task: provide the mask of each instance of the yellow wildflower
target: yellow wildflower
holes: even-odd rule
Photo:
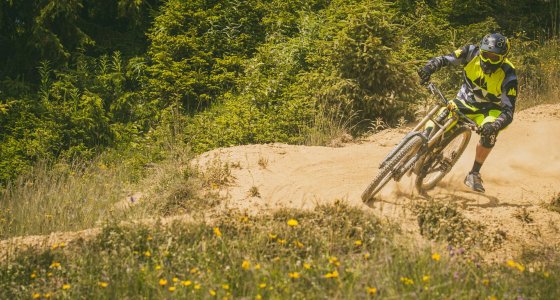
[[[145,251],[144,254],[144,256],[149,257],[151,256],[151,252],[149,251]]]
[[[311,265],[308,263],[303,263],[303,267],[308,270],[311,269]]]
[[[194,285],[194,289],[198,289],[197,290],[201,288],[201,284],[197,283]]]
[[[222,234],[219,228],[218,227],[214,227],[213,230],[214,234],[218,237],[221,237],[222,235]]]
[[[164,286],[167,285],[168,281],[167,280],[162,278],[162,279],[159,280],[159,284],[160,286]]]
[[[356,240],[354,243],[355,246],[361,246],[362,245],[362,241],[360,240]]]
[[[277,241],[278,243],[283,245],[284,243],[285,245],[286,241],[285,239],[277,239]]]
[[[45,298],[49,299],[51,297],[51,293],[49,292],[50,293],[46,293],[42,296]]]
[[[257,263],[254,268],[255,270],[259,270],[261,267],[261,265]]]
[[[497,300],[497,297],[495,296],[490,296],[486,299],[491,300]]]
[[[58,262],[53,262],[50,266],[50,268],[56,268],[60,269],[61,268],[61,264]]]
[[[199,271],[198,268],[195,267],[191,269],[190,272],[192,274],[194,274],[198,272]]]
[[[147,241],[149,241],[153,240],[152,236],[147,236]]]
[[[39,299],[41,296],[41,294],[39,293],[33,293],[32,296],[33,299]]]
[[[223,289],[228,290],[229,288],[229,284],[223,284],[222,287]]]
[[[155,270],[161,270],[162,268],[160,265],[156,265],[155,268]]]
[[[183,282],[182,280],[181,285],[186,286],[190,286],[192,283],[192,281],[188,280],[184,281]]]
[[[324,277],[327,278],[338,278],[339,274],[336,270],[330,273],[325,274]]]
[[[340,263],[337,258],[333,256],[334,257],[330,257],[329,259],[329,263],[334,264],[332,265],[339,266],[340,264]]]
[[[65,243],[63,242],[62,241],[59,245],[60,248],[64,248],[65,247]]]
[[[250,267],[250,262],[246,260],[245,259],[242,263],[241,267],[243,268],[241,269],[248,270]]]
[[[424,275],[422,279],[424,283],[425,282],[428,282],[430,280],[430,276],[428,275]]]
[[[413,285],[414,283],[415,282],[411,279],[406,277],[401,277],[400,280],[403,284],[408,285]]]
[[[482,280],[482,284],[486,286],[488,286],[490,283],[489,279],[486,279],[486,278]]]
[[[171,292],[174,292],[176,289],[176,287],[172,286],[167,289]]]
[[[294,227],[298,225],[298,221],[294,219],[291,219],[287,221],[287,223],[289,226]]]
[[[63,290],[67,290],[70,289],[71,285],[69,284],[63,284],[62,288]]]
[[[293,272],[288,274],[290,278],[296,279],[300,278],[300,274],[297,272]]]
[[[98,285],[103,288],[104,288],[108,287],[109,283],[107,282],[98,282]]]
[[[37,277],[37,276],[35,272],[34,272],[29,276],[33,279]]]
[[[263,288],[262,289],[266,288],[267,284],[265,283],[261,283],[259,286],[259,288]]]
[[[172,280],[175,284],[177,282],[180,280],[176,277],[173,277]]]
[[[433,253],[432,255],[432,259],[435,261],[439,261],[441,257],[440,254],[436,253]]]
[[[550,273],[546,271],[544,271],[543,274],[544,277],[547,278],[550,276]]]
[[[257,294],[255,298],[257,300],[261,300],[262,298],[263,297],[259,294]]]
[[[209,293],[211,296],[216,296],[217,293],[215,293],[217,292],[212,289],[211,290],[210,288]]]
[[[299,248],[303,248],[304,246],[304,244],[298,241],[294,241],[294,245]]]
[[[370,253],[365,253],[364,256],[365,261],[366,260],[370,258]]]
[[[373,287],[367,287],[366,290],[369,295],[376,295],[377,291],[377,288]]]
[[[275,234],[269,233],[268,235],[269,239],[276,239],[278,236]]]

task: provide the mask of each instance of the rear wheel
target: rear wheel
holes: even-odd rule
[[[423,141],[420,136],[413,136],[398,152],[394,154],[392,158],[387,161],[382,168],[380,168],[376,176],[361,195],[363,202],[370,202],[374,197],[388,182],[393,176],[395,171],[413,155],[419,150],[422,145]]]
[[[469,142],[471,135],[471,130],[464,127],[458,127],[455,131],[443,139],[440,144],[436,146],[434,151],[426,155],[423,161],[416,180],[416,187],[418,192],[422,194],[436,186],[451,169],[455,164],[463,153]]]

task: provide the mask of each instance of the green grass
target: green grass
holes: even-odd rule
[[[0,299],[18,299],[49,295],[61,299],[85,298],[90,299],[186,299],[213,298],[242,299],[341,299],[369,298],[400,299],[512,299],[521,298],[558,299],[560,292],[556,287],[560,272],[558,260],[551,260],[549,264],[530,266],[521,262],[509,261],[493,265],[484,264],[472,253],[417,246],[398,238],[398,230],[367,213],[340,203],[319,207],[312,211],[285,210],[269,215],[254,217],[238,214],[226,214],[215,220],[214,224],[196,223],[176,223],[151,227],[107,224],[100,235],[89,241],[74,241],[62,248],[58,245],[46,250],[27,250],[0,264]]]

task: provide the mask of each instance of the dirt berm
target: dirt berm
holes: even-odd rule
[[[383,217],[402,225],[404,229],[416,235],[418,231],[417,219],[411,209],[413,202],[422,200],[414,193],[412,178],[405,177],[399,184],[391,182],[382,190],[373,204],[367,207],[360,199],[361,193],[376,174],[378,164],[410,128],[384,130],[365,139],[344,144],[340,147],[315,147],[278,144],[241,146],[215,150],[202,155],[199,159],[201,166],[216,160],[230,163],[235,182],[223,191],[227,199],[223,208],[245,210],[250,213],[285,207],[305,209],[342,199],[352,205],[359,206]],[[499,229],[505,233],[506,240],[495,252],[494,258],[516,256],[522,248],[549,248],[560,245],[560,214],[548,209],[544,205],[560,195],[560,105],[543,105],[519,112],[510,126],[499,135],[497,144],[481,170],[486,190],[484,194],[472,192],[464,186],[463,179],[472,166],[475,147],[479,137],[474,133],[466,151],[450,173],[430,194],[435,200],[456,202],[460,210],[468,219],[481,224],[490,230]]]

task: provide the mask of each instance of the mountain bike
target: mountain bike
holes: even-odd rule
[[[434,83],[429,83],[427,87],[438,99],[437,103],[432,107],[428,113],[400,142],[385,158],[380,164],[377,175],[361,195],[363,202],[368,202],[374,199],[375,195],[392,179],[398,182],[406,174],[416,173],[415,186],[419,193],[424,195],[447,175],[463,153],[469,142],[472,131],[480,134],[480,129],[477,124],[462,113],[453,102],[448,100]]]

